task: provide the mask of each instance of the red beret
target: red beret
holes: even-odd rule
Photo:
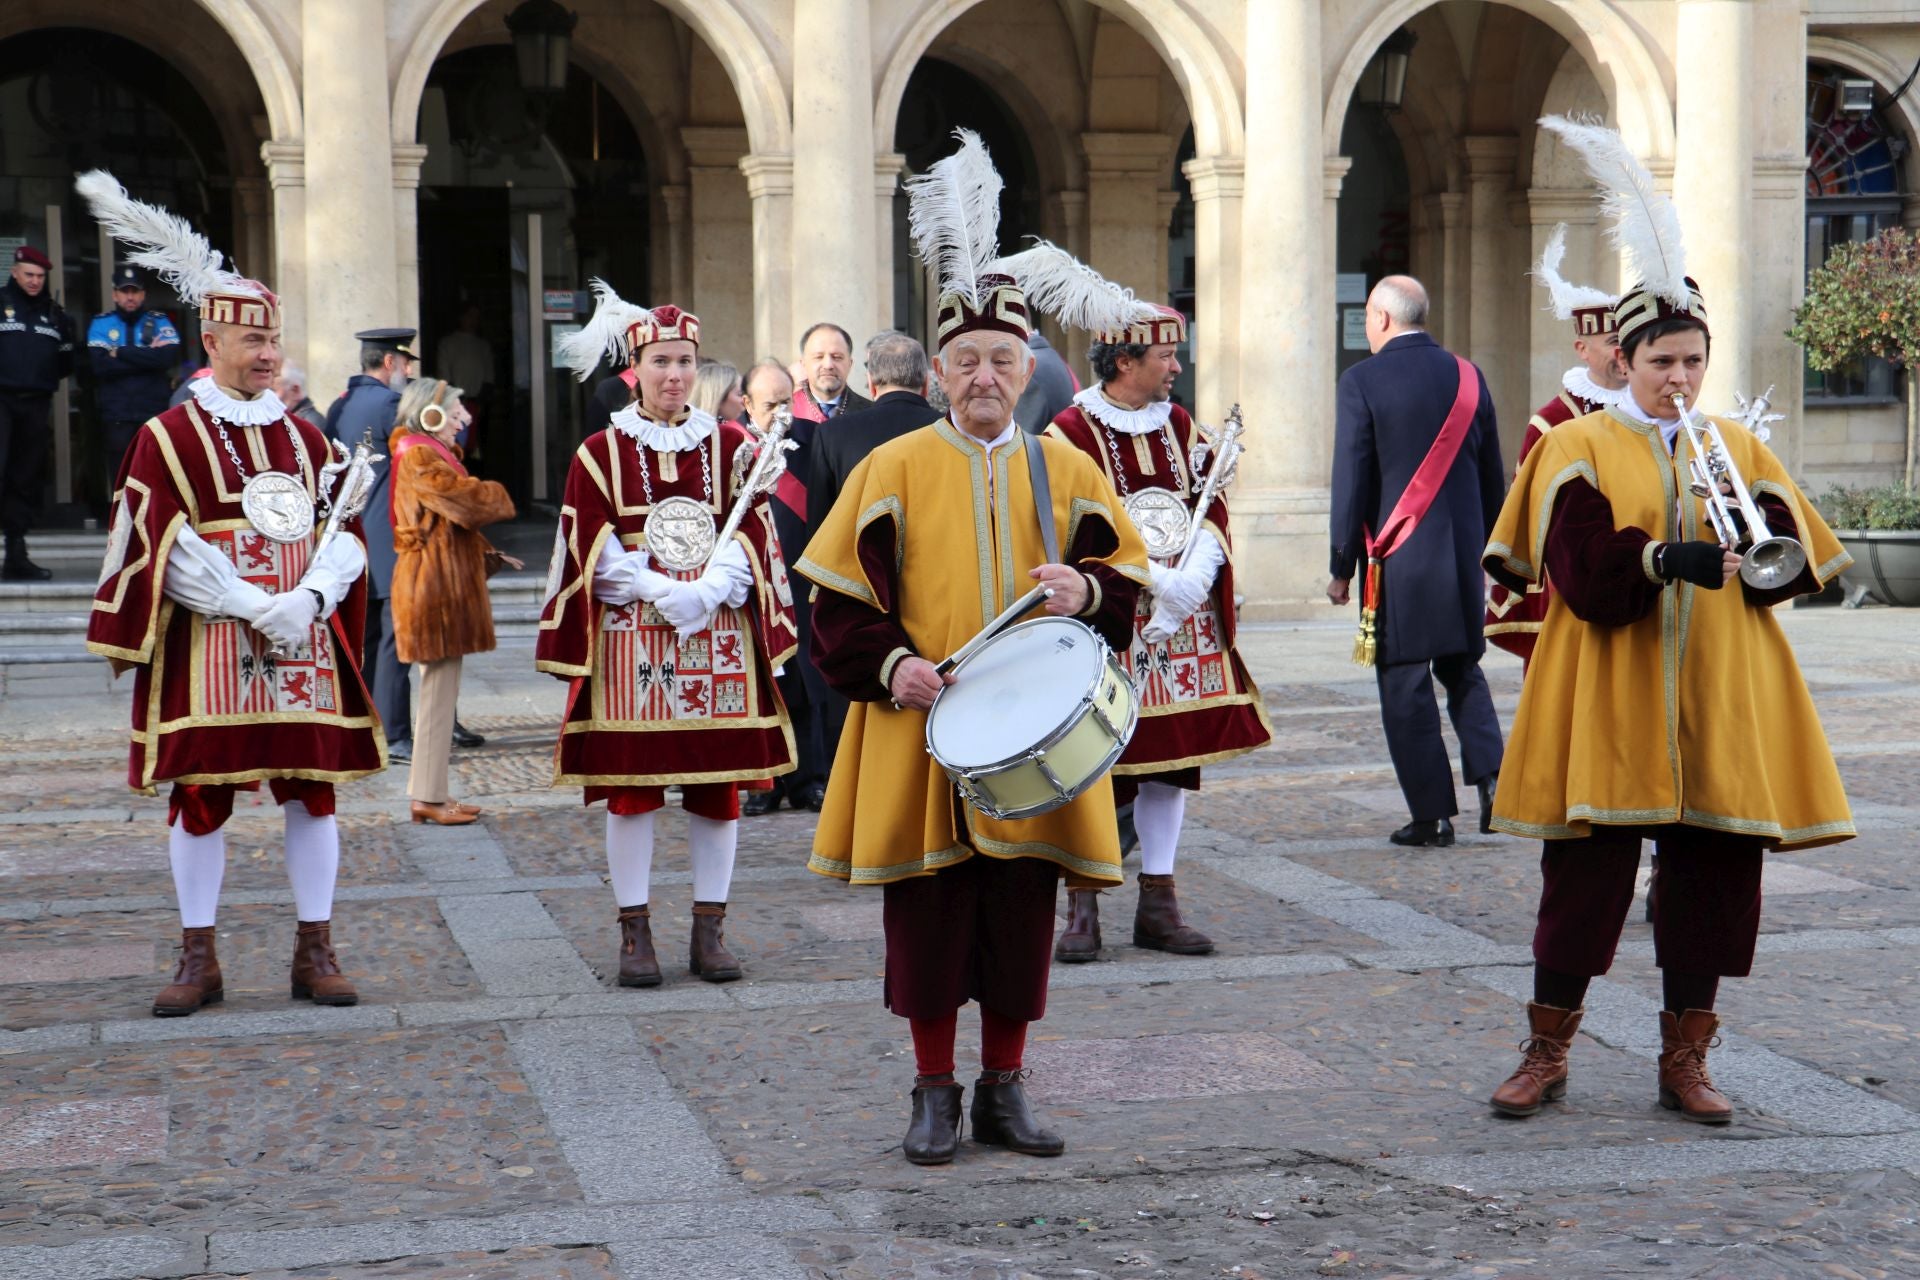
[[[51,261],[45,253],[39,249],[31,246],[20,246],[15,249],[13,260],[17,263],[25,262],[51,272],[52,266]]]

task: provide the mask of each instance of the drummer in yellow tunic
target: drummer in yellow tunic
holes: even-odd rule
[[[1550,577],[1555,589],[1523,689],[1494,806],[1493,828],[1545,841],[1530,1035],[1520,1068],[1492,1097],[1497,1112],[1527,1116],[1566,1091],[1566,1052],[1580,1021],[1588,980],[1607,971],[1631,900],[1642,838],[1654,838],[1660,858],[1654,946],[1664,985],[1659,1100],[1694,1121],[1724,1124],[1733,1111],[1706,1074],[1706,1053],[1719,1022],[1712,1011],[1719,978],[1750,973],[1758,929],[1762,851],[1811,848],[1854,835],[1846,797],[1808,690],[1770,606],[1819,589],[1851,561],[1775,455],[1739,424],[1721,420],[1719,430],[1771,533],[1794,538],[1806,553],[1806,568],[1764,591],[1737,577],[1742,556],[1719,545],[1687,470],[1694,454],[1673,398],[1683,396],[1691,411],[1706,371],[1710,339],[1698,287],[1688,280],[1630,292],[1617,311],[1629,395],[1613,407],[1557,426],[1527,455],[1486,550],[1485,569],[1516,592]]]
[[[943,1163],[956,1153],[962,1090],[953,1077],[956,1012],[971,997],[982,1004],[982,1069],[971,1111],[975,1139],[1034,1155],[1058,1155],[1065,1143],[1036,1122],[1020,1084],[1026,1025],[1044,1013],[1058,879],[1083,888],[1122,882],[1111,781],[1102,777],[1073,802],[1032,819],[996,822],[966,807],[926,748],[927,711],[943,683],[933,664],[951,655],[1037,582],[1052,589],[1048,614],[1080,617],[1116,648],[1129,638],[1136,592],[1149,581],[1144,546],[1094,462],[1058,441],[1041,441],[1062,563],[1046,562],[1025,441],[1011,414],[1032,370],[1025,298],[1013,282],[990,274],[939,300],[937,372],[953,414],[881,447],[859,466],[796,569],[815,584],[815,661],[829,681],[852,700],[808,866],[820,874],[885,888],[887,1007],[911,1021],[918,1069],[905,1155],[916,1163]],[[1056,725],[1035,726],[1035,742]]]

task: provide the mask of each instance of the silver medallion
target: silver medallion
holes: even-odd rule
[[[303,541],[311,534],[315,523],[315,510],[313,500],[300,480],[286,473],[267,471],[246,480],[241,499],[242,512],[254,530],[275,542],[292,543]]]
[[[716,533],[712,515],[705,505],[690,498],[676,496],[667,498],[652,506],[644,524],[644,536],[653,559],[665,569],[684,571],[699,568],[707,562],[714,549]]]
[[[1125,511],[1140,533],[1150,557],[1159,560],[1166,560],[1180,553],[1187,540],[1190,518],[1186,505],[1178,495],[1164,488],[1147,488],[1128,495],[1124,500]]]

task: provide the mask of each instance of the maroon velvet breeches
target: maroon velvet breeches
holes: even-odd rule
[[[971,999],[1009,1019],[1028,1023],[1044,1016],[1054,928],[1059,871],[1053,863],[1035,858],[1000,859],[978,853],[964,862],[930,874],[883,885],[886,950],[885,1003],[894,1014],[915,1019],[943,1019]]]

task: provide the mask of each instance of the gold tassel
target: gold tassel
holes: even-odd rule
[[[1369,560],[1362,582],[1362,604],[1359,630],[1354,643],[1351,661],[1366,668],[1377,664],[1377,614],[1380,580],[1380,561]]]

